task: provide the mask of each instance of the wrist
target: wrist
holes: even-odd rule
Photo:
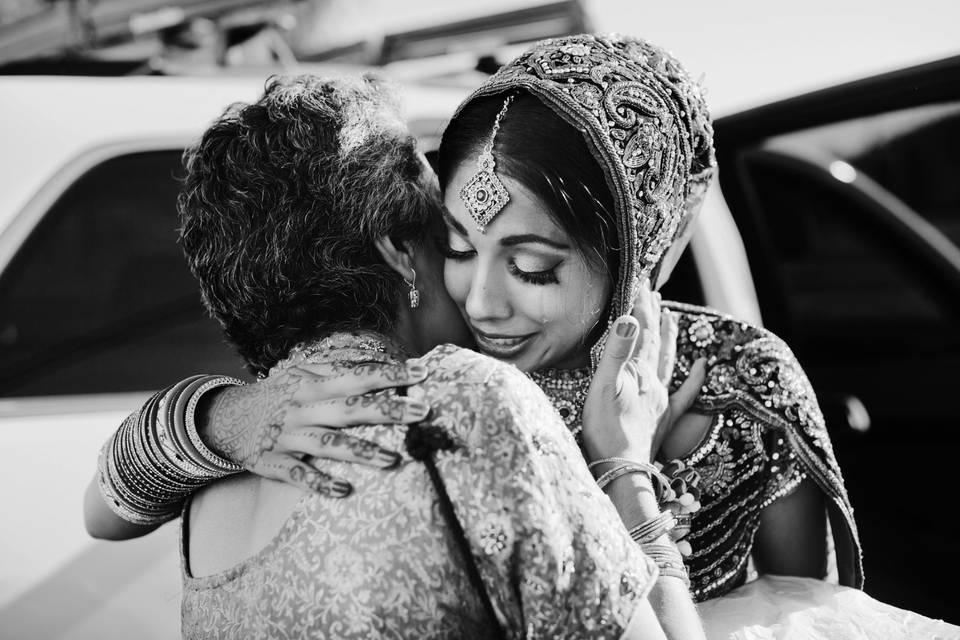
[[[193,427],[193,413],[204,391],[222,383],[214,376],[192,376],[153,396],[139,412],[129,417],[102,448],[98,463],[98,484],[105,503],[119,517],[136,525],[147,526],[157,525],[177,516],[184,499],[200,487],[215,479],[236,472],[239,468],[225,460],[220,459],[201,443]]]
[[[653,461],[650,447],[642,446],[632,443],[617,443],[610,440],[594,444],[584,439],[584,450],[585,456],[591,467],[599,461],[605,459],[621,459],[634,461],[640,463],[648,463]]]
[[[203,438],[197,418],[208,413],[209,409],[201,409],[201,404],[211,408],[213,397],[217,392],[242,386],[243,382],[235,378],[227,376],[208,376],[203,376],[187,387],[181,397],[176,413],[171,416],[177,430],[186,432],[187,437],[185,443],[191,456],[203,461],[205,466],[215,473],[230,473],[242,471],[241,465],[208,446],[208,439]],[[186,399],[185,405],[181,399]]]
[[[225,458],[230,459],[229,453],[216,436],[217,410],[230,395],[235,387],[227,385],[210,389],[203,393],[196,404],[193,417],[197,433],[202,443],[215,453]]]

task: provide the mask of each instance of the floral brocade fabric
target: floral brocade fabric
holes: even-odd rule
[[[657,568],[630,539],[611,503],[596,486],[573,439],[540,389],[514,368],[457,347],[440,346],[421,359],[430,372],[426,381],[411,388],[410,394],[428,396],[433,412],[425,423],[443,428],[457,441],[458,449],[436,454],[437,466],[499,621],[509,638],[618,638],[655,579]],[[344,500],[329,500],[304,494],[277,536],[263,550],[224,572],[200,578],[189,575],[189,559],[184,552],[183,634],[185,638],[486,638],[493,634],[480,597],[471,584],[454,537],[441,513],[425,466],[405,454],[399,469],[388,472],[335,462],[324,469],[352,483],[356,491]],[[348,359],[352,363],[389,358],[367,340],[341,333],[294,357],[315,362]],[[374,426],[352,429],[355,434],[402,453],[406,427]],[[185,518],[184,550],[189,527]]]
[[[818,403],[804,372],[785,343],[769,332],[706,308],[665,301],[664,305],[673,311],[679,324],[676,367],[672,384],[674,390],[685,380],[695,359],[707,357],[707,377],[693,410],[713,416],[711,426],[698,445],[681,460],[700,473],[701,509],[694,515],[687,539],[693,551],[685,560],[690,575],[692,592],[698,602],[723,595],[743,583],[763,508],[794,490],[804,478],[812,478],[825,495],[834,539],[839,580],[847,586],[862,587],[860,546],[852,511]],[[569,392],[560,385],[540,380],[542,388],[558,407],[570,404]],[[576,433],[581,426],[568,421],[568,427]],[[569,413],[579,418],[579,411]]]

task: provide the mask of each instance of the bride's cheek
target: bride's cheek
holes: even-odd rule
[[[562,287],[542,288],[538,302],[538,313],[543,325],[554,321],[567,319],[576,316],[575,308],[577,296],[575,292],[571,292]]]
[[[465,301],[469,293],[470,283],[471,279],[469,269],[463,264],[449,259],[444,262],[444,284],[450,297],[460,306]]]

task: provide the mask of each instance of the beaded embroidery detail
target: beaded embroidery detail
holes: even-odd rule
[[[694,552],[685,559],[695,599],[702,600],[722,595],[742,583],[763,507],[792,492],[805,477],[814,478],[848,527],[833,534],[846,537],[853,556],[854,574],[846,577],[847,584],[860,585],[859,542],[849,502],[816,399],[793,354],[783,342],[770,333],[708,309],[664,301],[675,314],[679,325],[674,389],[682,383],[697,357],[708,358],[707,380],[693,409],[715,418],[699,444],[680,460],[700,473],[701,509],[692,516],[691,531],[687,538]],[[564,422],[578,436],[583,424],[570,422],[573,416],[579,421],[589,382],[588,371],[552,371],[529,374],[559,408],[575,401],[581,404]]]
[[[527,374],[543,391],[556,409],[564,423],[579,442],[582,429],[582,412],[591,380],[591,374],[588,368],[572,370],[547,369]]]

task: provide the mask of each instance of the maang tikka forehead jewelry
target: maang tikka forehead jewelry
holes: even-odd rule
[[[490,222],[506,205],[510,201],[510,196],[505,187],[494,171],[495,165],[493,150],[495,139],[500,127],[500,123],[515,95],[509,95],[505,100],[499,113],[495,118],[489,142],[485,145],[478,159],[478,170],[460,191],[459,195],[481,234],[485,232],[485,228]]]

